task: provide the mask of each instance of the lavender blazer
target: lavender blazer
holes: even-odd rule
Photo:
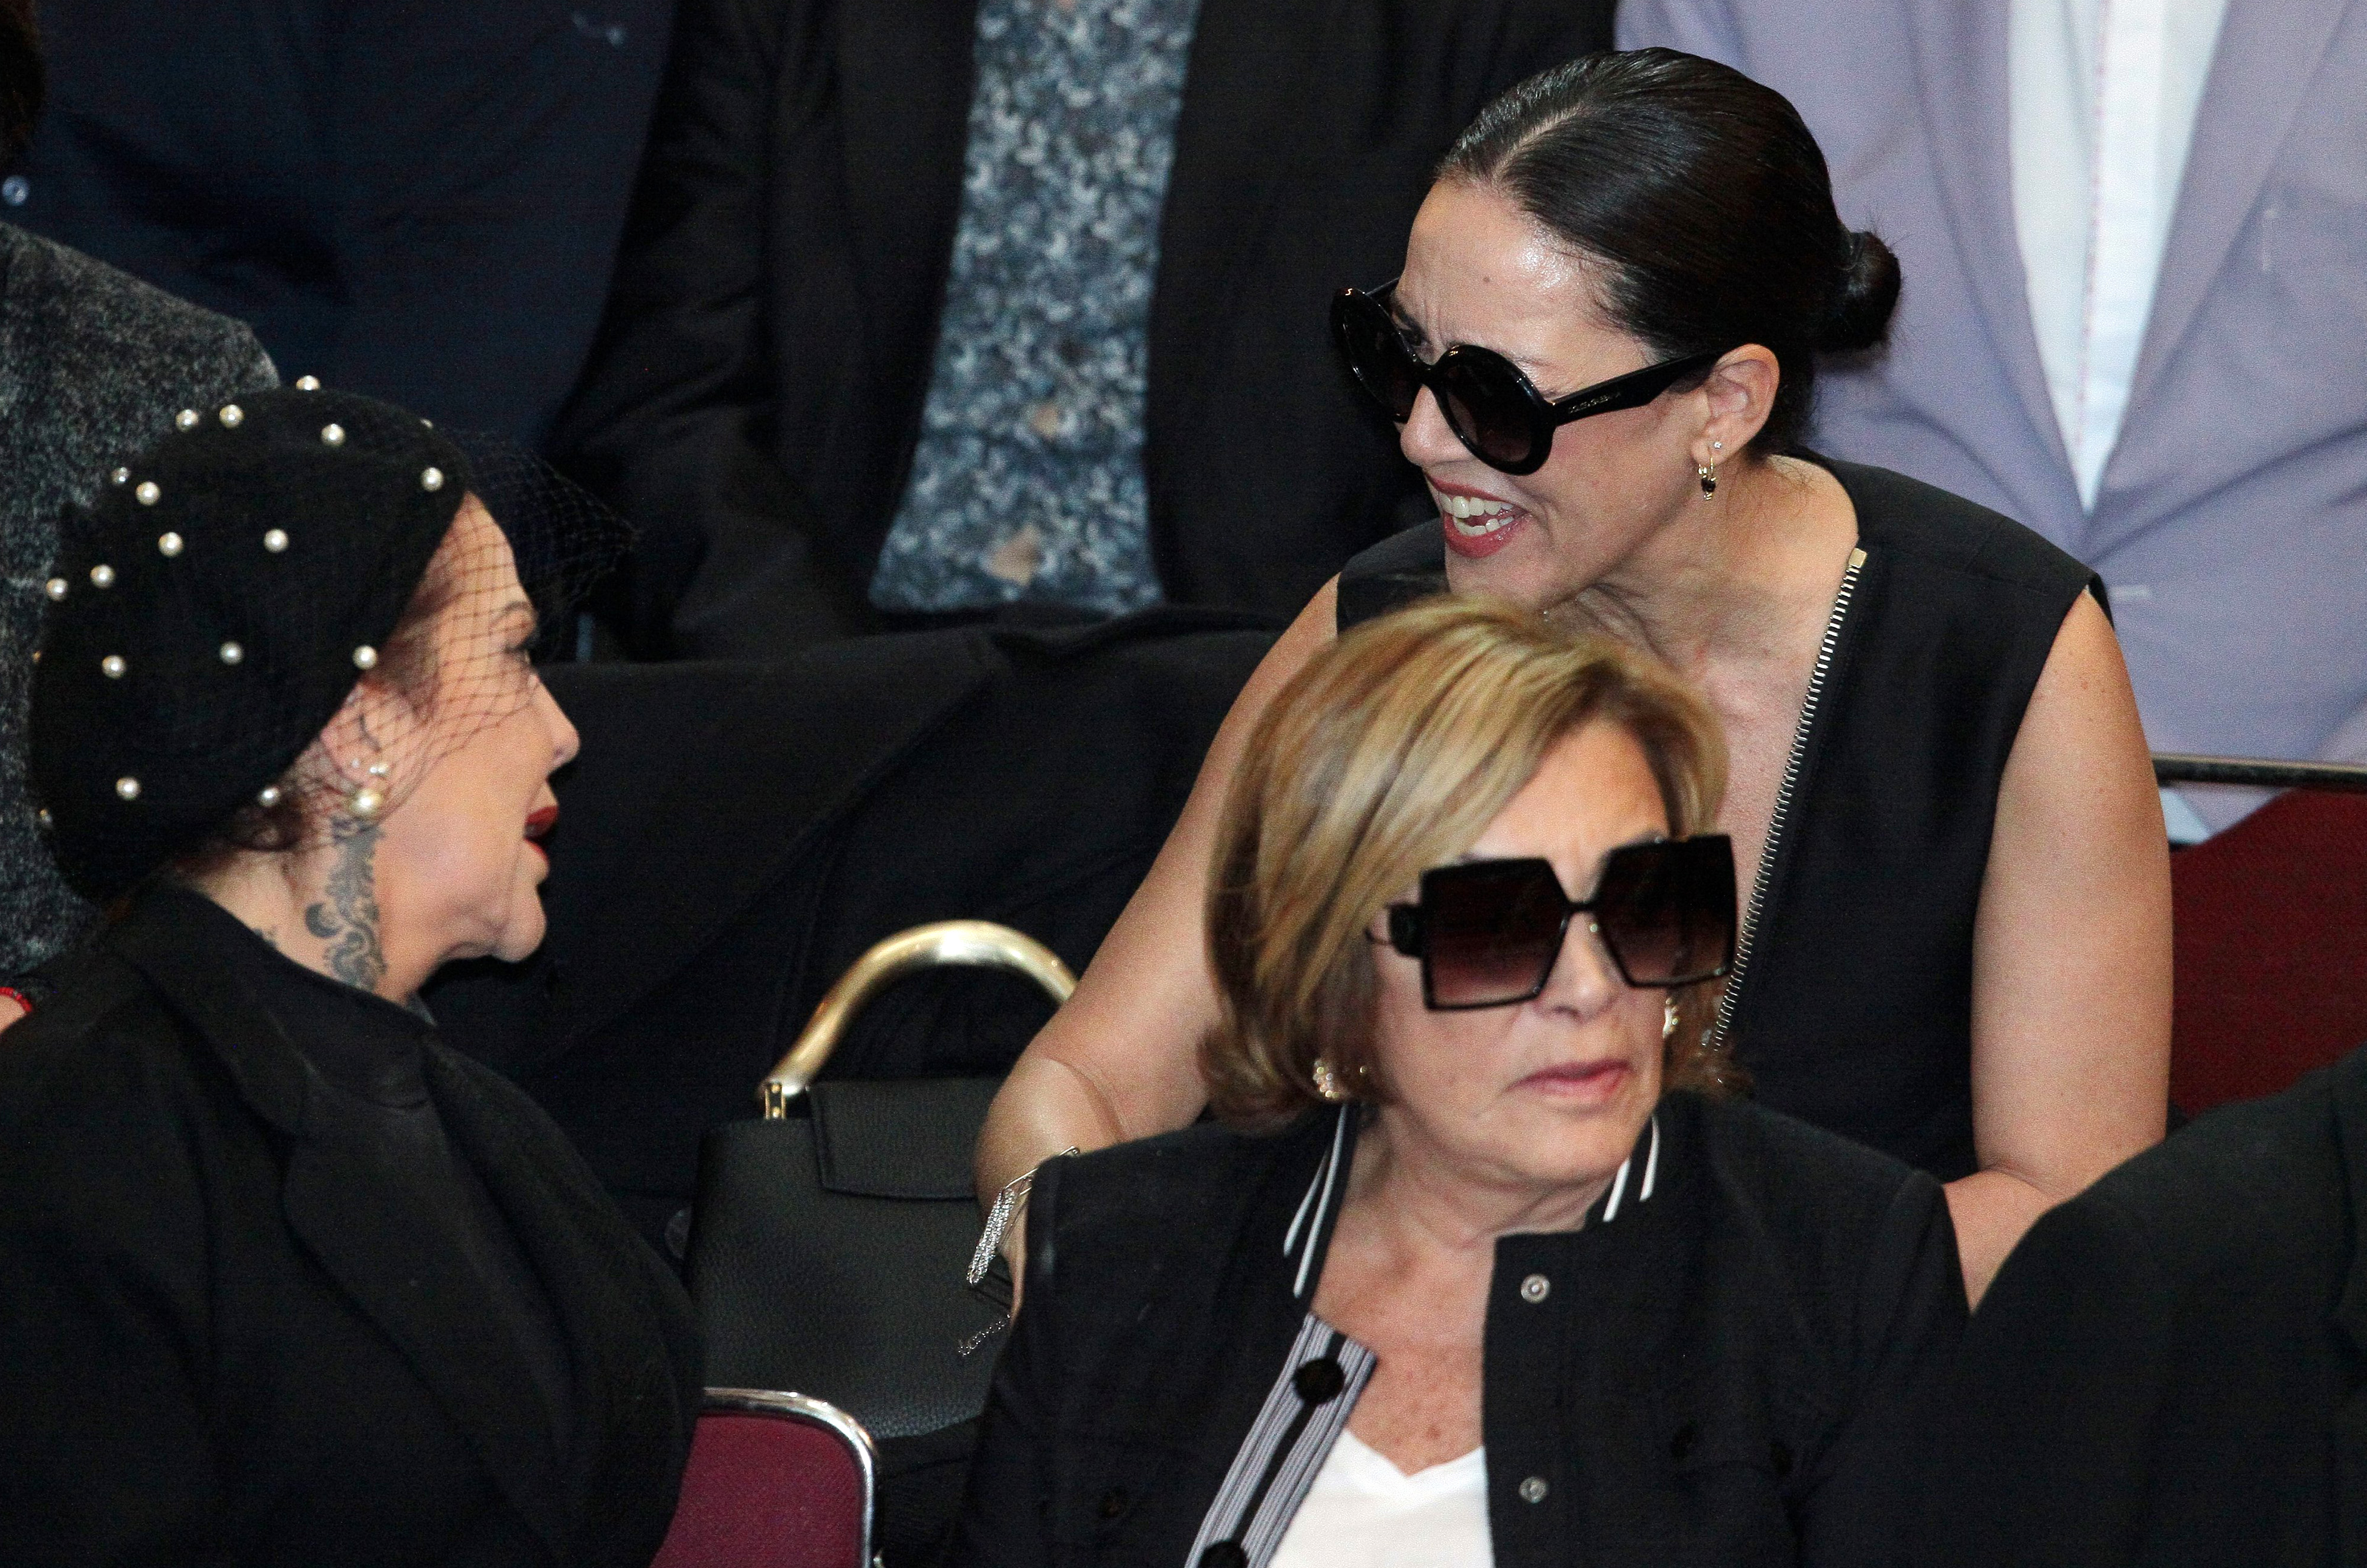
[[[1898,469],[2018,518],[2080,558],[2104,578],[2153,749],[2367,761],[2367,0],[2231,0],[2204,94],[2124,423],[2091,514],[2083,513],[2043,377],[2014,227],[2010,172],[2005,0],[1623,0],[1616,27],[1621,47],[1664,44],[1729,62],[1789,96],[1827,152],[1843,219],[1883,234],[1900,256],[1906,288],[1889,351],[1864,367],[1832,368],[1820,398],[1819,445],[1836,456]]]

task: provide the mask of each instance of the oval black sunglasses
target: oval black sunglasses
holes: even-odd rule
[[[1541,994],[1559,956],[1571,916],[1589,911],[1597,935],[1625,984],[1639,988],[1693,985],[1724,976],[1733,964],[1736,936],[1736,894],[1730,839],[1721,833],[1623,846],[1606,854],[1594,896],[1583,901],[1567,898],[1550,863],[1541,858],[1472,861],[1433,868],[1421,874],[1418,902],[1387,907],[1387,943],[1399,953],[1421,960],[1425,1006],[1433,1010],[1462,1010],[1518,1004]]]
[[[1449,347],[1435,362],[1425,364],[1411,350],[1383,300],[1398,285],[1394,279],[1372,291],[1343,288],[1332,299],[1331,319],[1334,340],[1357,381],[1399,425],[1407,423],[1424,385],[1434,392],[1450,428],[1473,456],[1503,473],[1521,477],[1544,466],[1558,426],[1592,415],[1647,405],[1685,376],[1708,368],[1727,351],[1705,351],[1671,359],[1590,386],[1557,400],[1547,400],[1519,368],[1495,351],[1466,344]]]

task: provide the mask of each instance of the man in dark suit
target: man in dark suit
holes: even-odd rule
[[[267,0],[231,6],[173,0],[40,0],[51,80],[50,105],[26,163],[0,185],[0,218],[95,256],[172,293],[250,324],[284,373],[386,399],[442,423],[538,442],[578,376],[594,334],[666,47],[674,0]]]
[[[1923,1562],[1999,1568],[2056,1563],[2089,1568],[2328,1568],[2367,1561],[2367,1261],[2360,1233],[2367,1210],[2367,1048],[2278,1097],[2214,1111],[2041,1219],[1999,1273],[1966,1334],[1962,1387],[1941,1425]]]
[[[1610,0],[692,0],[685,8],[601,343],[558,439],[579,472],[646,530],[628,595],[629,641],[650,655],[755,656],[934,613],[974,614],[1018,600],[1116,611],[1164,601],[1293,614],[1353,551],[1400,525],[1399,506],[1421,500],[1388,424],[1355,396],[1328,341],[1329,295],[1392,276],[1434,160],[1485,102],[1521,78],[1609,41]]]

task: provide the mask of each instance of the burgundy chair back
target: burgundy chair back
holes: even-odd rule
[[[710,1388],[696,1431],[675,1517],[651,1568],[871,1568],[876,1461],[870,1438],[858,1422],[833,1405],[798,1393]]]
[[[2193,1115],[2220,1103],[2273,1094],[2367,1040],[2367,795],[2293,789],[2225,831],[2172,858],[2176,971],[2171,1095],[2182,1111]]]

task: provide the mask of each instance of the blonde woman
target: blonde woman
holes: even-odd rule
[[[1703,702],[1654,663],[1506,607],[1437,600],[1366,625],[1311,659],[1263,717],[1224,807],[1206,914],[1223,1018],[1201,1053],[1217,1123],[1044,1166],[1034,1185],[1026,1301],[995,1380],[955,1557],[960,1562],[1176,1562],[1213,1568],[1564,1562],[1854,1563],[1886,1557],[1910,1403],[1965,1321],[1955,1240],[1940,1184],[1888,1157],[1720,1093],[1730,1068],[1704,1041],[1700,986],[1730,962],[1736,908],[1727,840],[1710,834],[1726,772],[1723,744]]]

